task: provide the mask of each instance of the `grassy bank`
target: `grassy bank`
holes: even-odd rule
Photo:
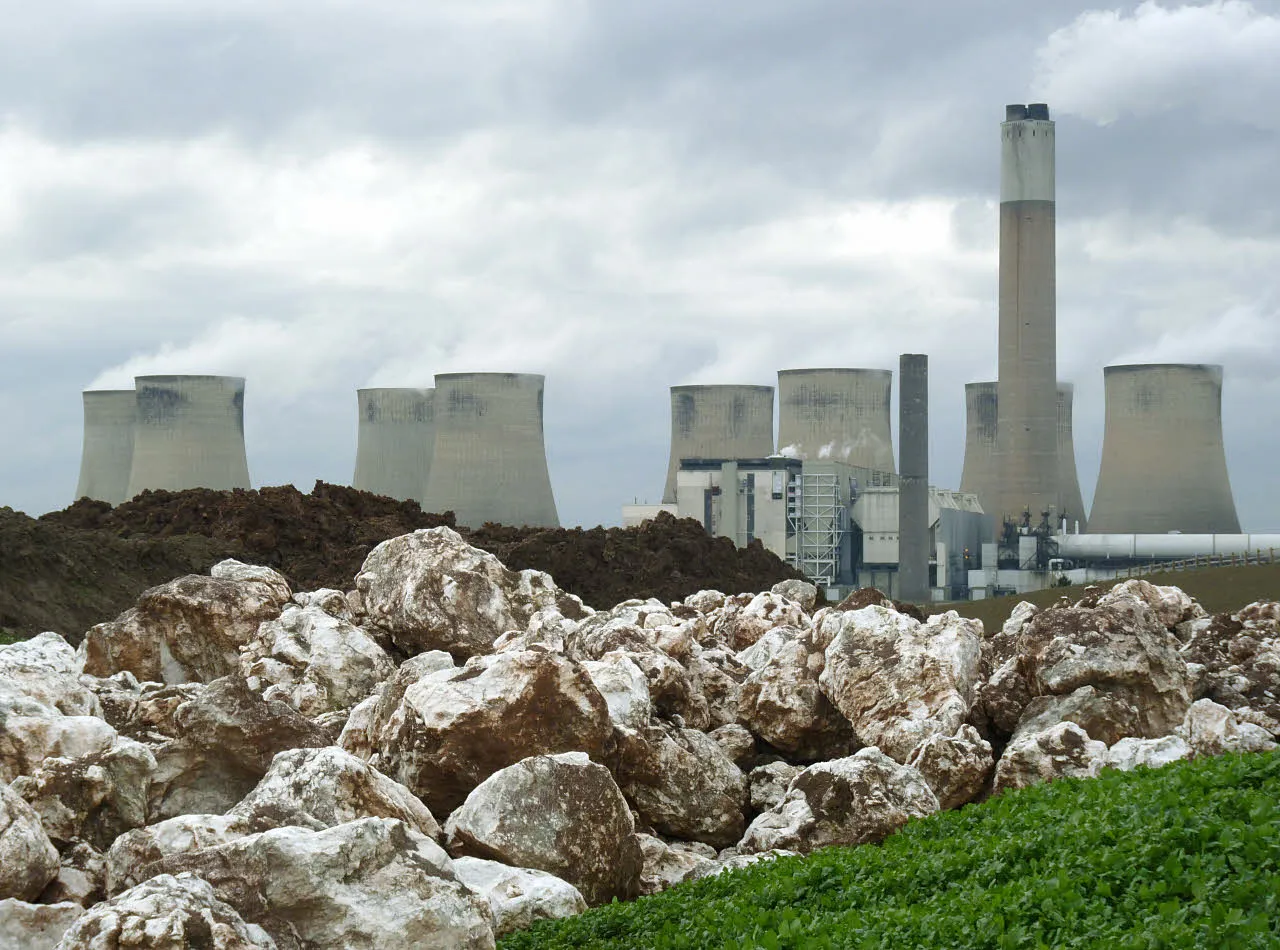
[[[566,950],[570,948],[668,948],[686,950],[741,948],[992,948],[1257,948],[1280,946],[1280,754],[1201,759],[1155,771],[1108,772],[1098,780],[1061,780],[918,821],[878,846],[827,849],[807,858],[789,858],[687,885],[628,904],[613,904],[565,921],[545,922],[500,942],[502,950]]]

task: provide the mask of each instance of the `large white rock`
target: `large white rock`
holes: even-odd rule
[[[714,872],[718,867],[715,848],[697,843],[669,842],[645,833],[638,836],[643,856],[643,869],[640,882],[640,895],[645,896],[659,893],[676,885]]]
[[[801,772],[802,768],[783,761],[777,761],[756,767],[748,774],[748,792],[750,809],[757,813],[775,808],[782,803],[792,780]]]
[[[261,928],[247,923],[231,906],[218,899],[209,883],[189,874],[157,876],[89,909],[73,923],[58,946],[60,950],[225,950],[277,950],[277,944]]]
[[[242,817],[246,822],[278,826],[316,822],[325,827],[332,827],[366,817],[398,819],[417,832],[432,838],[439,837],[440,829],[430,811],[410,790],[344,750],[334,747],[317,749],[295,749],[277,754],[263,779],[228,815]]]
[[[721,610],[721,614],[714,627],[715,637],[735,652],[744,650],[756,642],[771,629],[785,626],[804,629],[810,626],[811,620],[800,604],[779,593],[771,591],[750,596],[744,605],[740,603],[740,597],[729,598]]]
[[[920,771],[937,796],[942,809],[955,809],[971,801],[983,790],[995,767],[995,761],[991,746],[971,725],[965,724],[952,736],[933,735],[925,739],[912,753],[907,763]]]
[[[489,652],[500,635],[508,631],[526,629],[534,613],[550,608],[573,620],[586,615],[580,600],[559,589],[549,575],[535,571],[510,572],[495,556],[469,545],[451,528],[424,529],[380,543],[370,552],[355,580],[370,624],[386,632],[395,645],[409,654],[436,649],[467,657]]]
[[[494,934],[499,937],[518,930],[526,929],[538,920],[563,918],[577,915],[587,909],[587,904],[580,892],[571,884],[547,872],[524,868],[513,868],[497,862],[471,857],[461,857],[453,860],[453,867],[458,880],[488,903],[494,922]]]
[[[1250,722],[1241,722],[1232,710],[1209,699],[1201,699],[1190,706],[1178,734],[1188,743],[1195,754],[1203,756],[1218,755],[1228,752],[1260,752],[1275,749],[1277,744],[1266,730]]]
[[[507,865],[544,870],[572,883],[592,906],[615,898],[628,899],[638,895],[642,857],[628,805],[608,769],[593,762],[582,752],[531,757],[497,772],[480,784],[445,823],[449,852],[499,861]]]
[[[825,664],[824,653],[806,636],[801,635],[783,641],[766,661],[747,677],[739,694],[738,717],[753,733],[783,752],[802,759],[833,759],[847,754],[853,749],[853,729],[848,719],[825,695],[820,685],[820,676]]]
[[[0,900],[0,946],[14,950],[55,950],[66,932],[85,911],[79,904],[69,902],[50,904],[33,904],[13,899]]]
[[[1108,763],[1108,749],[1104,743],[1090,738],[1080,726],[1070,722],[1062,722],[1041,732],[1022,732],[1007,745],[996,767],[993,791],[998,792],[1013,788],[1023,788],[1040,782],[1069,777],[1095,778]]]
[[[1207,612],[1191,597],[1176,586],[1159,586],[1140,578],[1123,581],[1098,598],[1098,606],[1103,607],[1123,602],[1125,598],[1133,597],[1148,605],[1162,625],[1170,629],[1183,622],[1207,616]]]
[[[190,871],[212,884],[217,896],[235,908],[246,920],[261,925],[283,950],[343,950],[360,947],[394,950],[465,950],[494,947],[489,907],[455,879],[451,861],[436,843],[395,819],[366,818],[316,832],[289,826],[251,835],[211,849],[165,858],[152,867],[159,872]]]
[[[263,691],[266,698],[286,701],[305,715],[313,717],[354,706],[372,693],[376,686],[395,672],[395,666],[389,655],[360,628],[327,612],[319,606],[287,606],[279,618],[261,624],[253,640],[241,650],[240,669],[252,688]]]
[[[826,650],[825,665],[819,680],[824,693],[852,724],[858,742],[877,747],[899,762],[905,762],[917,745],[932,735],[953,736],[968,716],[979,674],[982,628],[979,622],[961,618],[953,611],[932,616],[925,625],[888,607],[870,606],[859,610],[826,615],[822,627],[835,627],[835,634]]]
[[[216,847],[243,837],[249,832],[248,822],[237,816],[215,815],[183,815],[128,832],[116,839],[106,855],[106,890],[108,895],[114,895],[133,887],[147,878],[149,866],[163,858]]]
[[[37,815],[21,797],[6,785],[0,784],[0,900],[14,898],[24,901],[35,900],[59,871],[59,855],[43,828]]]
[[[47,632],[17,643],[0,646],[0,681],[11,695],[19,695],[56,710],[66,716],[102,716],[102,709],[93,691],[79,683],[82,663],[74,648],[57,633]]]
[[[1174,735],[1155,739],[1124,738],[1109,748],[1106,765],[1122,771],[1130,771],[1138,767],[1157,768],[1193,757],[1193,749],[1179,736]]]
[[[606,702],[611,720],[616,727],[638,729],[647,725],[653,712],[647,677],[638,665],[623,651],[613,651],[605,654],[600,660],[586,660],[581,664]]]
[[[779,849],[806,852],[833,845],[857,845],[878,841],[900,829],[907,821],[938,811],[939,801],[921,774],[914,768],[897,763],[877,749],[868,747],[849,757],[816,764],[804,769],[791,783],[782,804],[756,816],[737,849],[744,853],[769,851]]]
[[[20,776],[33,774],[48,759],[56,757],[76,758],[110,749],[117,739],[117,731],[103,720],[91,715],[64,716],[55,706],[43,703],[11,688],[10,682],[0,681],[0,782],[10,782]]]

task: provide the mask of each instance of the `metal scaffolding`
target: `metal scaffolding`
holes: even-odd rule
[[[840,564],[840,551],[848,528],[846,507],[841,503],[839,476],[833,473],[805,474],[791,480],[788,490],[788,517],[797,537],[796,550],[791,563],[813,583],[829,587],[836,585]]]

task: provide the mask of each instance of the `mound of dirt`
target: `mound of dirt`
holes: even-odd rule
[[[309,495],[288,486],[226,492],[203,490],[147,492],[117,507],[83,499],[63,510],[35,518],[0,508],[0,627],[23,635],[53,629],[76,642],[91,625],[112,618],[131,605],[141,591],[185,573],[203,573],[221,558],[232,557],[273,567],[288,577],[296,591],[328,587],[347,590],[369,551],[382,541],[420,528],[454,524],[453,514],[423,513],[416,502],[404,502],[318,481]],[[637,528],[549,529],[486,525],[477,531],[458,530],[476,546],[494,553],[512,569],[532,568],[550,573],[560,586],[600,609],[631,597],[656,597],[669,602],[704,588],[731,593],[763,590],[784,579],[801,576],[757,542],[738,550],[729,539],[709,537],[698,522],[665,514]]]

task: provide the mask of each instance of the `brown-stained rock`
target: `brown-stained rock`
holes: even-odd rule
[[[88,908],[106,897],[106,867],[105,856],[98,850],[85,842],[77,841],[61,849],[59,873],[42,892],[40,901],[47,904],[73,903]]]
[[[746,678],[739,693],[738,717],[753,733],[779,750],[801,760],[826,760],[849,755],[855,747],[853,729],[848,719],[826,696],[820,686],[819,678],[825,665],[825,656],[806,635],[780,643],[766,662]]]
[[[117,838],[105,856],[105,891],[110,897],[135,886],[151,875],[150,866],[167,857],[216,847],[245,836],[254,830],[244,818],[237,816],[189,814],[167,819],[145,827],[133,830]]]
[[[592,907],[615,898],[625,900],[638,896],[643,859],[628,806],[609,771],[580,752],[534,756],[500,770],[485,780],[449,818],[445,827],[449,850],[456,856],[468,855],[546,871],[575,885]],[[509,808],[509,802],[521,802],[520,808]]]
[[[645,896],[659,893],[675,885],[707,874],[715,870],[717,851],[709,846],[697,843],[669,842],[647,834],[638,834],[638,838],[643,856],[643,869],[640,882],[640,895]]]
[[[1024,732],[1006,746],[996,767],[993,789],[996,793],[1009,789],[1020,788],[1065,777],[1087,778],[1096,777],[1108,763],[1108,749],[1104,743],[1091,739],[1082,728],[1072,722],[1063,722],[1040,732]]]
[[[23,901],[34,901],[59,871],[59,855],[43,828],[37,815],[16,791],[0,783],[0,900],[14,898]]]
[[[1071,722],[1081,727],[1090,737],[1109,746],[1127,737],[1138,737],[1142,735],[1142,726],[1138,708],[1123,695],[1100,691],[1088,684],[1064,695],[1039,696],[1030,700],[1025,707],[1014,731],[1014,739],[1021,733],[1040,733],[1061,722]]]
[[[940,807],[945,810],[957,808],[973,800],[983,791],[995,768],[995,761],[990,744],[971,726],[966,724],[961,727],[955,736],[934,735],[927,738],[914,750],[907,763],[918,770],[938,797]]]
[[[784,761],[776,761],[757,766],[748,775],[748,790],[750,811],[754,814],[774,808],[782,803],[791,781],[802,771],[801,767],[790,764]]]

